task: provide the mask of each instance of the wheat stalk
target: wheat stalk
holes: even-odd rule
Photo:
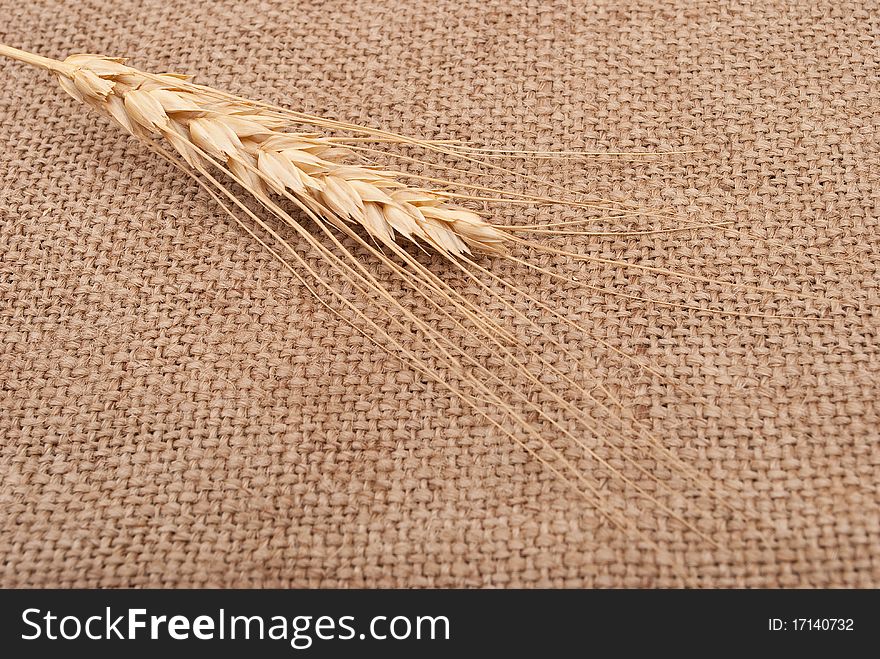
[[[683,474],[719,504],[732,509],[727,491],[686,464],[650,433],[601,385],[592,390],[561,371],[530,345],[523,345],[493,317],[469,301],[439,273],[432,272],[401,247],[401,239],[429,247],[521,321],[530,324],[553,347],[572,360],[579,359],[477,274],[568,324],[577,326],[556,310],[508,282],[474,259],[472,253],[501,257],[557,280],[572,281],[510,253],[512,248],[524,245],[550,254],[661,273],[702,282],[723,283],[695,275],[585,255],[534,243],[517,235],[625,235],[651,232],[593,232],[577,230],[578,221],[521,226],[495,225],[473,210],[455,204],[457,198],[476,202],[561,203],[587,210],[599,210],[620,218],[646,214],[641,210],[600,199],[573,201],[556,196],[515,193],[472,183],[458,185],[469,194],[448,192],[449,180],[397,171],[364,160],[379,151],[363,142],[390,142],[424,148],[480,164],[496,172],[511,172],[490,160],[512,155],[582,157],[584,152],[514,152],[427,141],[290,111],[192,83],[186,75],[148,73],[125,65],[123,59],[92,55],[73,55],[60,62],[0,44],[0,53],[52,72],[67,93],[113,119],[119,126],[201,183],[228,214],[276,258],[337,316],[321,292],[327,293],[361,325],[357,329],[379,349],[407,361],[416,370],[450,390],[586,498],[613,525],[636,534],[649,545],[655,544],[605,501],[596,484],[584,478],[571,461],[543,437],[542,426],[567,439],[633,489],[709,543],[715,542],[681,514],[669,509],[639,483],[633,481],[534,399],[541,396],[570,416],[601,446],[606,446],[658,489],[669,488],[631,452],[641,450]],[[427,362],[351,302],[299,255],[295,247],[211,172],[218,171],[231,178],[328,262],[342,282],[375,303],[391,324],[406,331],[406,323],[424,336],[438,364],[460,377],[464,387],[450,383]],[[421,319],[395,297],[331,232],[333,227],[372,255],[460,332],[491,345],[517,383],[488,368],[444,333]],[[525,440],[483,411],[486,402],[499,408],[529,439],[539,442],[557,463],[551,463]],[[583,288],[686,309],[751,316],[760,314],[716,310],[634,296],[582,283]],[[279,202],[290,201],[318,224],[325,241],[311,235]],[[562,394],[528,370],[526,358],[537,362],[566,391]],[[295,124],[360,135],[342,139],[314,131],[289,130]],[[609,441],[624,438],[623,421],[632,423],[633,450]],[[241,219],[245,217],[281,247],[276,250]],[[445,189],[412,186],[404,181],[419,179]],[[693,224],[657,231],[690,230],[714,225]],[[744,287],[757,292],[779,294],[774,288]],[[600,341],[601,346],[631,360],[627,354]]]

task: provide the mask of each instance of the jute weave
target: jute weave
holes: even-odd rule
[[[507,268],[503,273],[585,326],[579,334],[550,315],[534,317],[570,349],[586,353],[582,368],[620,394],[642,422],[688,462],[724,483],[759,513],[752,527],[711,508],[724,549],[697,540],[635,497],[625,507],[661,551],[609,527],[584,501],[496,429],[414,371],[390,359],[312,300],[302,286],[219,211],[207,195],[106,122],[62,94],[47,76],[12,62],[0,66],[0,586],[634,587],[683,585],[679,562],[693,585],[716,587],[880,586],[880,345],[878,341],[878,209],[880,205],[880,6],[875,2],[761,2],[468,0],[344,2],[90,2],[0,3],[0,41],[55,58],[82,51],[128,56],[138,68],[198,73],[197,81],[303,110],[406,133],[531,149],[691,150],[674,158],[643,162],[520,164],[521,171],[700,221],[730,221],[753,236],[714,231],[594,240],[595,253],[755,285],[783,286],[837,299],[825,323],[714,316],[567,287]],[[756,294],[593,264],[567,265],[582,281],[682,304],[708,299],[726,308],[771,313]],[[592,336],[635,355],[700,395],[687,395],[597,352]],[[544,221],[576,217],[569,209],[540,209]],[[513,207],[500,213],[511,222],[539,216]],[[811,305],[794,300],[785,310],[806,313]],[[577,466],[588,472],[596,465],[581,455]],[[609,482],[607,496],[625,496]]]

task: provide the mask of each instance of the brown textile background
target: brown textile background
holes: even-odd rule
[[[537,165],[536,175],[700,220],[733,221],[753,237],[718,230],[589,241],[596,253],[758,285],[789,287],[841,300],[823,311],[830,323],[721,317],[608,296],[503,269],[590,330],[691,388],[690,395],[605,357],[591,340],[539,312],[535,317],[572,350],[586,352],[583,368],[615,390],[674,451],[750,503],[756,514],[746,523],[708,500],[700,524],[725,546],[717,550],[625,490],[602,485],[651,542],[621,533],[495,428],[412,371],[393,362],[311,300],[300,284],[227,219],[203,192],[103,120],[64,95],[44,73],[8,61],[0,67],[0,586],[677,586],[880,586],[880,438],[877,250],[880,197],[880,6],[875,2],[502,1],[496,0],[334,2],[20,2],[0,1],[0,41],[57,58],[77,51],[125,55],[139,68],[197,73],[200,82],[309,111],[423,136],[453,137],[523,148],[692,149],[696,152],[661,162]],[[767,296],[596,265],[568,265],[584,281],[681,303],[710,302],[755,312],[808,313],[819,306],[794,299],[770,307]],[[573,211],[546,208],[535,214],[513,208],[498,211],[505,221],[571,219]],[[597,465],[575,451],[578,466],[589,475]],[[858,263],[850,265],[815,258],[818,253]]]

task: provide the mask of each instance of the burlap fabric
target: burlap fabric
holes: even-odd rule
[[[827,323],[720,317],[607,296],[504,269],[588,328],[587,337],[538,312],[535,317],[571,349],[588,352],[584,369],[618,391],[658,437],[757,511],[748,523],[703,500],[718,550],[628,494],[625,507],[651,543],[610,528],[584,501],[490,424],[413,371],[388,358],[311,299],[301,285],[219,211],[206,193],[63,93],[47,75],[12,61],[0,65],[0,586],[231,586],[415,587],[880,586],[880,522],[878,516],[878,275],[875,267],[880,189],[880,6],[874,2],[501,1],[497,0],[334,2],[0,2],[0,41],[57,58],[76,51],[126,55],[140,68],[198,73],[198,81],[301,109],[412,134],[462,138],[522,148],[689,149],[696,151],[664,162],[518,166],[577,188],[672,210],[691,219],[730,221],[753,236],[715,231],[595,241],[596,253],[748,283],[788,287],[842,300],[826,308]],[[730,308],[807,314],[819,306],[796,300],[766,309],[761,295],[592,264],[572,265],[580,279],[674,302],[712,301]],[[688,394],[592,353],[591,335],[634,354],[686,385]],[[545,209],[528,217],[571,219],[573,211]],[[582,455],[577,465],[588,474],[596,464]],[[511,222],[526,210],[501,210]]]

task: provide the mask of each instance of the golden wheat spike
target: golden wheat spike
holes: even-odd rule
[[[107,115],[129,133],[143,139],[164,138],[192,168],[200,170],[208,157],[226,166],[235,180],[262,201],[269,194],[292,195],[324,220],[336,225],[340,220],[359,224],[373,238],[386,246],[400,237],[423,243],[450,257],[475,251],[502,254],[509,235],[483,220],[477,213],[450,203],[448,198],[428,190],[406,186],[393,173],[350,163],[351,151],[319,135],[283,131],[286,122],[267,109],[218,96],[214,90],[187,84],[186,77],[174,74],[150,74],[128,66],[121,59],[89,54],[75,54],[59,62],[0,44],[0,53],[51,71],[68,94]]]
[[[481,400],[497,407],[517,429],[549,451],[558,467],[535,454],[558,478],[579,492],[611,524],[649,541],[613,508],[609,508],[596,486],[541,434],[547,430],[572,442],[609,473],[711,545],[716,543],[684,516],[671,509],[565,427],[533,397],[533,393],[553,402],[599,445],[607,445],[619,460],[636,468],[652,486],[668,487],[624,449],[607,441],[624,435],[610,420],[624,421],[585,388],[559,371],[529,345],[523,345],[486,312],[474,306],[440,276],[429,271],[402,248],[400,237],[429,246],[454,263],[456,269],[488,291],[497,302],[516,311],[504,297],[475,278],[473,272],[483,272],[511,287],[469,258],[470,251],[504,256],[514,263],[544,272],[507,251],[524,245],[559,253],[513,235],[526,228],[493,224],[471,210],[455,205],[455,198],[492,202],[559,203],[635,216],[643,213],[631,207],[615,207],[605,200],[577,202],[468,184],[460,186],[478,194],[464,195],[406,185],[405,180],[419,179],[447,187],[450,182],[367,165],[359,155],[373,150],[356,146],[359,141],[389,142],[420,147],[474,162],[479,151],[441,141],[422,140],[289,111],[189,82],[187,75],[147,73],[125,65],[122,59],[89,54],[73,55],[59,62],[0,44],[0,53],[54,73],[66,93],[98,110],[204,186],[234,220],[295,275],[300,268],[373,332],[367,336],[381,349],[397,354],[420,372],[445,387],[530,453],[534,450],[481,409]],[[410,326],[423,336],[439,365],[458,375],[470,394],[450,384],[368,317],[357,311],[334,287],[312,271],[296,250],[211,173],[213,169],[228,175],[258,201],[264,210],[290,227],[329,264],[346,286],[379,303],[379,309],[398,330]],[[502,358],[501,373],[495,373],[400,303],[337,239],[333,227],[372,254],[417,295],[435,308],[452,327],[485,343]],[[655,439],[638,445],[682,471],[693,483],[716,498],[720,495],[697,472],[690,470]],[[531,373],[513,345],[569,387],[564,397]],[[281,199],[291,201],[319,226],[327,244],[313,236],[280,206]],[[225,204],[222,197],[283,247],[285,256],[269,247]],[[348,138],[287,129],[292,125],[355,133],[361,137]],[[580,398],[601,413],[597,419],[576,403]],[[566,232],[550,224],[532,228],[564,236]],[[352,230],[359,226],[376,245],[370,244]],[[524,416],[523,411],[540,420],[544,430]],[[508,173],[502,166],[486,164],[493,171]],[[546,339],[568,354],[551,336]],[[321,301],[321,291],[308,288]],[[615,261],[626,267],[647,268]]]

